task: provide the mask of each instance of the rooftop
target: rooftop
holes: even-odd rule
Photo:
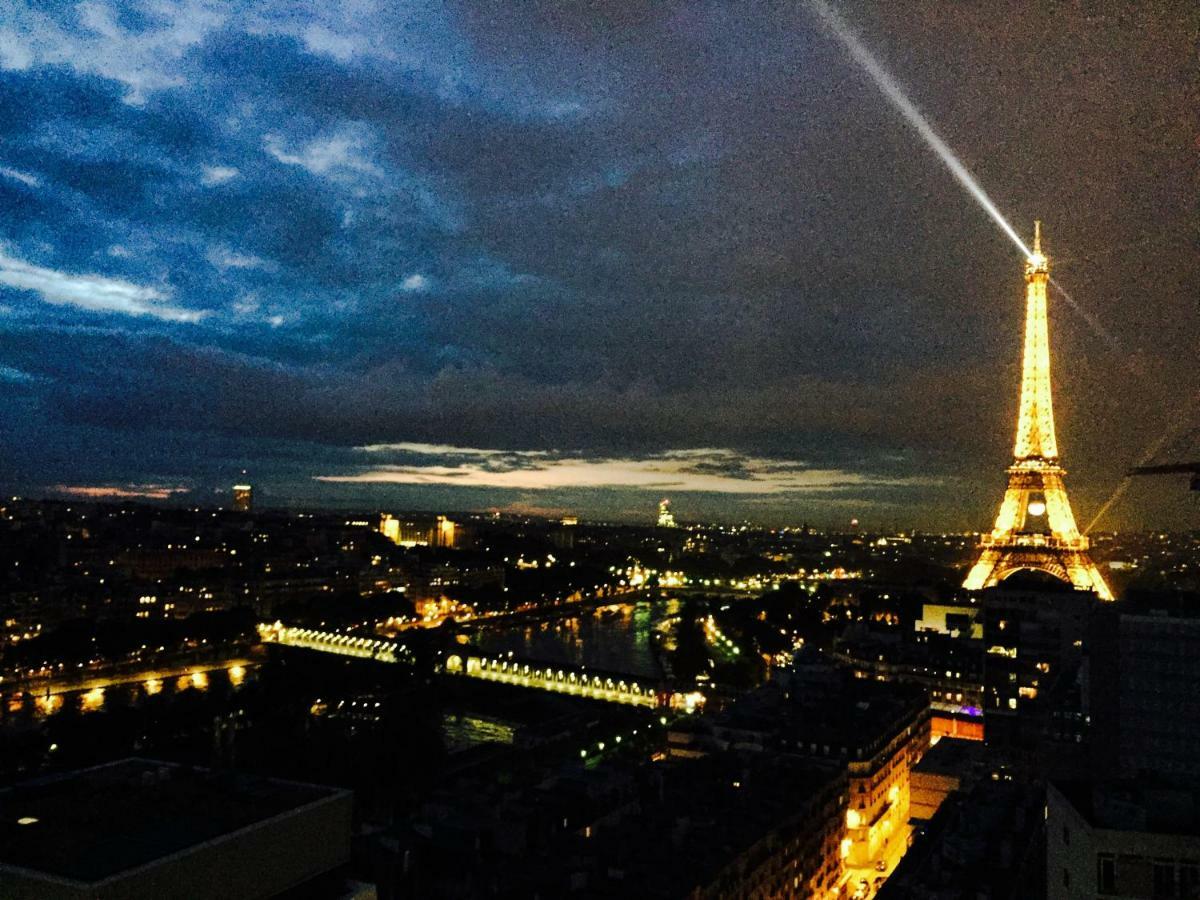
[[[220,772],[143,759],[134,758],[25,783],[0,792],[0,866],[13,866],[84,882],[96,881],[345,792],[339,789],[273,780],[241,773]]]
[[[987,747],[980,741],[943,737],[927,750],[921,759],[914,767],[914,771],[930,774],[963,776],[970,774],[978,767],[982,766],[987,758]]]
[[[1143,778],[1106,781],[1074,780],[1055,781],[1053,785],[1093,827],[1110,830],[1165,834],[1200,834],[1200,805],[1196,789],[1185,786],[1175,786],[1155,779]]]
[[[673,897],[690,895],[689,888],[718,885],[727,866],[740,855],[749,867],[763,862],[764,855],[778,852],[774,845],[751,850],[772,832],[779,832],[781,845],[810,835],[829,823],[812,818],[820,812],[821,797],[831,799],[846,788],[837,770],[785,755],[751,753],[724,755],[662,764],[656,771],[661,781],[658,790],[659,803],[646,802],[640,814],[624,819],[619,827],[602,830],[590,844],[602,864],[584,896],[620,896]],[[836,806],[834,817],[840,816],[840,805]]]

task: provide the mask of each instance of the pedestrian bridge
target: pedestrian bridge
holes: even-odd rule
[[[629,678],[601,673],[592,673],[567,667],[547,666],[510,659],[481,656],[452,654],[446,660],[445,673],[544,690],[593,699],[651,708],[674,706],[673,700],[677,695],[666,692],[659,693],[652,687]]]
[[[281,622],[259,624],[258,631],[261,639],[266,642],[309,649],[346,656],[388,663],[413,663],[412,653],[406,645],[399,642],[339,633],[285,626]]]

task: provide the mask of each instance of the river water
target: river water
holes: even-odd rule
[[[670,649],[672,637],[668,626],[679,613],[682,604],[675,598],[614,605],[567,618],[516,627],[480,630],[468,639],[472,645],[489,654],[505,655],[511,652],[515,657],[552,664],[579,666],[657,680],[664,677],[654,644]]]

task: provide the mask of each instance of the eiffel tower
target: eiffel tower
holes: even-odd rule
[[[1013,463],[1008,469],[1008,486],[992,531],[981,538],[981,554],[964,581],[964,588],[975,590],[993,586],[1019,570],[1043,571],[1080,589],[1094,591],[1102,600],[1113,600],[1112,593],[1088,553],[1089,541],[1077,528],[1063,481],[1065,470],[1060,466],[1053,417],[1047,315],[1048,260],[1041,250],[1040,222],[1036,222],[1033,250],[1025,264],[1026,312],[1022,382]]]

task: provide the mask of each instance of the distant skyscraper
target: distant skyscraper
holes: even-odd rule
[[[253,486],[249,484],[237,484],[232,487],[233,495],[233,510],[240,512],[249,512],[252,510],[253,498]]]
[[[1077,528],[1063,481],[1065,472],[1059,463],[1053,415],[1047,316],[1048,262],[1040,247],[1040,223],[1035,224],[1034,250],[1025,264],[1026,300],[1023,370],[1013,464],[1008,469],[1009,483],[992,532],[982,537],[980,556],[965,580],[964,587],[973,590],[991,587],[1019,570],[1043,571],[1080,589],[1094,591],[1102,600],[1113,600],[1112,593],[1088,553],[1089,541]]]
[[[659,502],[657,523],[658,527],[667,528],[673,528],[677,526],[674,517],[669,508],[670,504],[670,500],[665,498]]]

